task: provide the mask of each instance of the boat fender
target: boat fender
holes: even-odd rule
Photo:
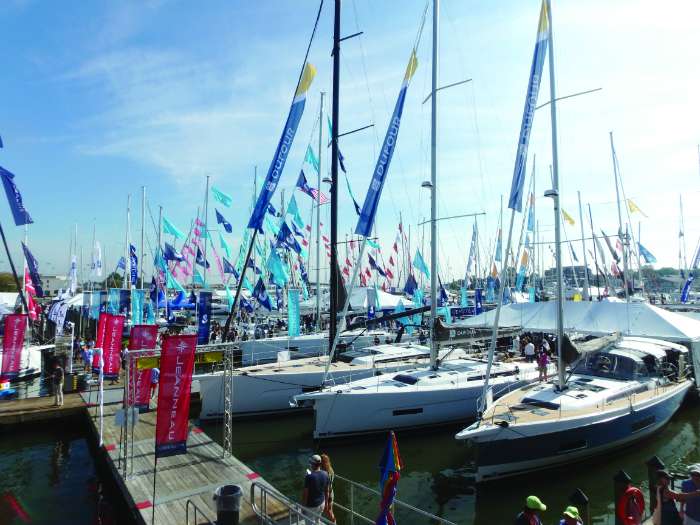
[[[509,423],[506,421],[498,421],[494,424],[503,428],[507,428],[509,427]]]
[[[643,515],[645,503],[643,494],[639,488],[629,486],[619,498],[616,507],[616,513],[618,517],[624,525],[633,525],[636,523],[635,518],[629,515],[628,511],[630,503],[632,503],[637,506],[638,511],[638,515]]]

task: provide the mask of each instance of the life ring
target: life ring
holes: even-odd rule
[[[644,496],[640,489],[633,487],[628,487],[619,499],[616,506],[616,513],[618,517],[624,525],[633,525],[637,522],[628,513],[628,509],[631,502],[635,503],[637,507],[639,516],[643,515],[645,504]]]

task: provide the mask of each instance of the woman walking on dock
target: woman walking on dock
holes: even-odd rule
[[[333,510],[334,494],[333,488],[334,480],[334,471],[332,467],[331,460],[327,454],[321,454],[321,469],[327,473],[329,481],[328,482],[328,490],[327,488],[328,497],[325,504],[325,508],[323,514],[331,521],[335,523],[336,521]]]

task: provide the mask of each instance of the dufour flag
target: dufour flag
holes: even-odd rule
[[[130,274],[131,284],[136,285],[138,278],[138,259],[135,246],[130,244]]]
[[[21,366],[21,357],[24,341],[27,322],[27,314],[7,314],[4,320],[4,332],[2,346],[2,365],[0,377],[7,380],[15,379],[19,375],[19,371]]]
[[[184,233],[180,230],[171,222],[165,217],[162,217],[163,233],[173,235],[177,239],[184,239],[185,237]]]
[[[213,186],[211,190],[214,198],[222,204],[227,207],[231,207],[233,200],[231,196]]]
[[[257,283],[254,289],[252,294],[255,299],[264,307],[269,311],[272,310],[272,303],[261,278],[259,278]]]
[[[680,303],[685,303],[688,301],[689,297],[690,290],[694,279],[694,275],[691,271],[687,280],[682,289],[680,301],[682,302]]]
[[[309,63],[306,63],[291,106],[284,129],[254,208],[247,227],[262,230],[263,220],[273,195],[277,187],[288,156],[300,121],[305,107],[306,94],[313,80],[316,73],[315,67]]]
[[[638,243],[639,250],[640,254],[645,260],[646,263],[649,264],[655,263],[658,261],[657,260],[649,250],[644,247],[641,243]]]
[[[22,246],[25,258],[27,265],[34,287],[36,291],[36,297],[42,298],[44,294],[42,286],[43,284],[40,278],[38,266],[38,262],[23,241]]]
[[[541,8],[536,42],[531,69],[517,149],[512,183],[508,207],[519,212],[522,212],[522,198],[526,171],[527,153],[542,74],[543,67],[548,45],[549,25],[546,0],[543,0]]]
[[[125,321],[125,316],[121,315],[112,315],[107,319],[102,347],[104,363],[103,374],[105,379],[118,379],[121,360],[121,341],[123,329]]]
[[[224,238],[221,232],[219,232],[220,247],[224,250],[225,253],[228,258],[231,258],[231,252],[230,248],[228,244]]]
[[[395,107],[372,177],[356,227],[355,233],[366,237],[370,236],[381,194],[387,176],[390,163],[396,146],[407,89],[418,65],[415,50],[413,50],[406,69],[403,81]]]
[[[165,336],[162,348],[160,363],[160,374],[157,409],[155,454],[158,458],[187,453],[187,442],[190,401],[190,394],[197,335],[184,335]]]
[[[29,224],[33,224],[33,220],[25,208],[23,202],[22,197],[18,189],[13,180],[15,175],[0,166],[0,173],[10,208],[12,212],[15,224],[17,226]]]
[[[222,225],[226,231],[228,233],[232,233],[232,226],[223,216],[219,211],[215,209],[216,219],[217,219],[217,223]]]
[[[197,344],[208,344],[209,340],[211,319],[212,301],[212,291],[200,291],[199,295],[198,314],[198,321]]]

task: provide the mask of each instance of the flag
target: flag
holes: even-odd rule
[[[102,277],[102,255],[101,246],[99,241],[95,241],[93,249],[91,269],[91,274],[95,277]]]
[[[69,276],[69,283],[70,294],[72,295],[76,294],[78,282],[77,269],[77,257],[73,254],[71,261]]]
[[[211,190],[213,195],[215,199],[226,207],[231,207],[233,201],[232,197],[224,192],[213,186],[212,186]]]
[[[534,233],[535,225],[535,201],[533,193],[530,194],[530,199],[528,213],[527,230]]]
[[[306,63],[300,80],[281,136],[260,193],[248,223],[248,228],[262,229],[263,217],[279,182],[301,118],[304,110],[306,94],[317,71],[313,65]]]
[[[221,233],[220,231],[219,233],[220,247],[223,249],[227,257],[231,258],[231,253],[230,248],[228,244]]]
[[[549,30],[550,32],[546,0],[543,0],[540,13],[536,42],[532,62],[518,144],[508,207],[518,212],[522,211],[522,203],[523,189],[526,172],[527,153],[542,74],[545,57],[547,50]]]
[[[197,247],[196,256],[196,264],[205,268],[209,270],[210,266],[209,262],[205,260],[203,255],[199,247]]]
[[[502,231],[500,227],[498,230],[497,238],[496,249],[494,260],[498,262],[502,262]]]
[[[166,217],[162,217],[163,233],[173,235],[177,239],[184,239],[185,237],[184,233],[177,228],[173,223],[169,221]]]
[[[561,210],[563,219],[572,226],[575,225],[575,220],[562,208]]]
[[[574,262],[578,263],[579,262],[575,251],[571,242],[569,242],[569,246],[571,253],[572,258]]]
[[[302,218],[294,195],[291,196],[287,210],[287,214],[292,215],[292,221],[297,227],[302,229],[305,228],[305,224]]]
[[[633,199],[627,199],[627,203],[630,211],[632,213],[639,212],[642,216],[647,217],[647,215],[631,200]]]
[[[41,309],[37,302],[33,299],[36,297],[36,290],[33,284],[28,268],[25,268],[24,278],[28,311],[29,318],[33,321],[37,319]]]
[[[640,243],[638,243],[638,246],[640,254],[645,260],[646,264],[652,264],[657,262],[657,259]]]
[[[443,285],[439,276],[438,275],[439,285],[439,300],[438,304],[439,306],[443,306],[447,304],[449,299],[449,297],[446,290]]]
[[[417,282],[412,274],[409,274],[406,280],[406,282],[404,286],[404,291],[407,295],[412,296],[416,290],[418,286]]]
[[[4,333],[2,343],[2,367],[0,370],[0,377],[4,380],[10,380],[18,377],[21,366],[21,357],[24,344],[27,321],[27,314],[7,314],[4,319]]]
[[[369,236],[373,225],[379,201],[388,170],[396,145],[407,88],[418,64],[415,51],[413,50],[406,69],[403,81],[391,120],[382,146],[356,227],[355,233],[365,237]]]
[[[272,274],[272,282],[279,287],[283,287],[289,282],[289,274],[287,266],[280,258],[276,250],[272,249],[265,268]]]
[[[344,167],[343,168],[344,176],[346,181],[346,185],[348,190],[348,192],[352,200],[357,215],[361,215],[361,209],[353,193],[346,173]],[[339,161],[341,157],[339,151]],[[342,166],[342,160],[341,162],[341,168]]]
[[[376,250],[380,250],[380,246],[375,242],[370,239],[367,239],[367,244],[372,248]]]
[[[314,152],[310,144],[309,146],[308,144],[304,160],[306,162],[313,167],[317,174],[319,171],[319,161]]]
[[[262,272],[255,264],[252,259],[249,259],[247,264],[246,268],[249,268],[253,270],[255,274],[260,275],[262,274]]]
[[[266,291],[262,278],[259,278],[257,283],[253,291],[253,296],[258,302],[258,303],[269,311],[273,310],[272,309],[272,304],[271,300]]]
[[[309,186],[303,170],[301,170],[299,176],[297,180],[296,186],[299,190],[313,198],[315,200],[319,201],[319,204],[325,204],[329,202],[328,197],[317,189]]]
[[[226,231],[228,233],[232,233],[232,228],[231,224],[227,221],[219,211],[215,209],[216,219],[217,219],[217,223],[222,225]]]
[[[22,197],[18,189],[13,180],[15,175],[0,166],[0,174],[9,204],[14,220],[16,226],[31,224],[34,222],[33,220],[24,206]]]
[[[116,268],[125,270],[126,268],[126,261],[124,257],[123,256],[119,258]]]
[[[233,274],[236,279],[238,279],[238,274],[233,266],[225,257],[222,258],[223,266],[223,270],[225,274]]]
[[[681,299],[681,303],[686,303],[688,300],[690,291],[694,277],[693,273],[691,272],[686,282],[683,287],[681,294],[680,301]]]
[[[427,279],[430,278],[430,273],[428,268],[419,249],[417,249],[413,262],[413,266],[420,271],[425,275]]]
[[[399,453],[396,437],[393,431],[390,431],[388,440],[381,460],[379,465],[380,471],[380,491],[381,495],[380,512],[376,520],[376,525],[395,525],[392,509],[393,504],[397,491],[397,485],[400,478],[400,474],[401,470],[404,465]]]
[[[286,222],[283,222],[279,230],[279,232],[276,238],[276,247],[286,247],[293,250],[298,254],[302,255],[302,248],[293,234]]]
[[[129,246],[130,262],[130,280],[132,285],[136,285],[138,278],[137,279],[138,273],[138,259],[135,246],[130,244]]]
[[[368,255],[368,260],[370,267],[379,273],[382,277],[386,277],[386,275],[383,269],[382,268],[378,266],[374,258],[369,254]]]
[[[615,262],[619,262],[620,258],[616,251],[613,247],[609,237],[605,234],[605,232],[601,230],[603,237],[610,252]]]
[[[184,256],[171,245],[166,242],[164,243],[163,258],[167,261],[175,261],[179,262],[184,260]]]

